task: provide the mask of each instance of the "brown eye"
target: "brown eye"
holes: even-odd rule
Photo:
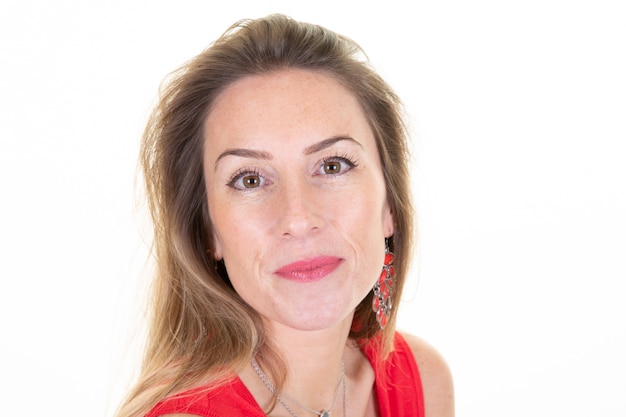
[[[266,186],[271,184],[271,182],[255,169],[243,169],[234,175],[226,184],[227,186],[240,191],[254,191],[257,189],[261,190]]]
[[[261,178],[257,175],[247,175],[243,177],[242,178],[243,187],[245,188],[254,188],[258,187],[261,183]]]
[[[325,174],[334,174],[339,173],[341,169],[341,165],[340,162],[336,161],[329,161],[324,163],[323,168]]]
[[[324,159],[318,166],[317,175],[324,175],[333,177],[338,175],[342,175],[350,171],[350,170],[358,165],[356,161],[352,158],[345,156],[333,156]]]

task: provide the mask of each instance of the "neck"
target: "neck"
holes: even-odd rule
[[[339,397],[331,415],[342,416],[343,384],[336,384],[341,380],[343,363],[346,375],[349,375],[361,356],[359,349],[353,346],[348,337],[352,321],[351,315],[339,324],[331,328],[320,330],[298,330],[283,326],[278,323],[266,323],[266,336],[268,345],[277,353],[286,366],[287,374],[282,392],[288,394],[282,398],[289,397],[314,410],[327,410],[332,406],[338,389],[342,391],[338,392]],[[301,410],[298,405],[285,400],[300,415],[306,416],[311,414]],[[255,373],[252,377],[258,388],[259,378]],[[267,391],[266,387],[261,389]]]
[[[342,360],[347,364],[348,344],[348,337],[352,320],[352,315],[345,320],[332,328],[311,331],[295,330],[276,323],[271,323],[266,326],[268,342],[276,351],[284,362],[287,368],[287,377],[285,382],[284,391],[301,402],[305,401],[307,396],[314,398],[333,398],[335,386],[334,381],[337,381],[341,374]],[[320,396],[322,392],[315,393],[313,387],[329,391],[329,395]]]

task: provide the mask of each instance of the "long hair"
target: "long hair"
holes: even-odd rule
[[[238,22],[205,50],[171,75],[162,86],[160,97],[144,132],[140,158],[154,230],[153,250],[156,261],[156,275],[154,279],[148,340],[139,381],[119,410],[118,417],[140,417],[163,398],[201,384],[217,385],[244,367],[256,352],[264,352],[260,357],[280,392],[286,371],[280,359],[264,341],[262,324],[258,314],[240,298],[231,285],[223,264],[214,262],[212,232],[203,173],[203,125],[215,99],[227,86],[244,77],[290,68],[322,72],[339,81],[358,99],[376,139],[395,227],[391,248],[395,255],[395,299],[401,295],[411,253],[413,229],[408,169],[407,133],[400,100],[379,75],[371,69],[361,48],[353,41],[317,25],[297,22],[283,15],[272,15],[265,18]],[[362,344],[380,343],[385,356],[391,349],[397,310],[393,310],[384,331],[379,328],[372,307],[371,293],[357,306],[350,337]]]

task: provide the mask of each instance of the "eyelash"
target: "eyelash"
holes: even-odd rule
[[[264,185],[268,180],[264,178],[258,169],[254,168],[242,168],[235,173],[229,180],[226,185],[240,191],[251,191]],[[343,169],[339,172],[335,173],[322,173],[318,171],[318,175],[335,176],[343,175],[352,169],[358,166],[358,162],[352,157],[347,154],[340,155],[337,155],[326,157],[321,160],[317,163],[318,170],[323,170],[326,163],[335,162],[342,163],[347,165],[347,169]],[[257,187],[247,187],[239,185],[238,182],[245,177],[259,177],[261,184]]]
[[[255,189],[253,188],[242,187],[238,186],[237,182],[241,180],[247,176],[255,176],[263,179],[262,181],[265,181],[263,177],[258,169],[254,168],[242,168],[235,173],[227,183],[226,185],[237,190],[244,191],[249,191]]]
[[[331,174],[325,174],[328,175],[335,176],[345,174],[353,168],[358,167],[358,161],[354,158],[347,154],[343,154],[341,155],[337,155],[323,158],[319,165],[322,170],[324,165],[330,162],[337,162],[344,163],[348,166],[348,170],[343,170],[337,173]]]

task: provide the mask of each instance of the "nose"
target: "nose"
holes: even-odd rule
[[[319,193],[324,192],[314,185],[309,183],[305,180],[299,181],[290,181],[281,187],[281,192],[276,196],[278,209],[276,212],[279,217],[278,219],[279,231],[282,236],[288,236],[297,238],[304,237],[313,232],[320,229],[322,225],[321,209],[323,205],[323,198]]]

